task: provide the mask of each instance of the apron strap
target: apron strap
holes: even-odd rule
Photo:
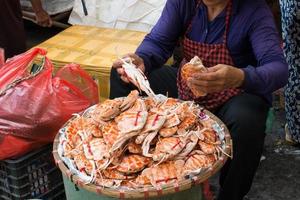
[[[226,14],[225,29],[225,31],[223,37],[223,44],[225,44],[226,46],[228,31],[229,31],[230,21],[231,14],[232,10],[232,0],[229,0],[227,7]]]
[[[195,12],[194,17],[193,15],[189,22],[186,30],[184,34],[184,36],[191,30],[192,24],[194,18],[197,14],[199,12],[199,8],[202,2],[202,0],[198,0],[195,2],[197,2],[195,10]]]

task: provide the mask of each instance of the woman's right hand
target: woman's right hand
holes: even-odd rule
[[[135,64],[138,68],[144,72],[145,72],[145,68],[143,59],[138,56],[138,55],[131,53],[125,55],[121,58],[128,58],[128,57],[132,59],[133,64]],[[115,68],[120,76],[120,77],[124,82],[129,83],[128,77],[126,75],[123,68],[122,67],[123,63],[121,59],[117,59],[113,64],[112,67]]]

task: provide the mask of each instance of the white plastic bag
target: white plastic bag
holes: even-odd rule
[[[87,11],[87,15],[84,14],[83,6],[81,0],[75,0],[73,10],[71,14],[69,19],[69,23],[73,24],[82,25],[88,25],[100,27],[123,29],[135,30],[140,31],[149,32],[155,24],[159,18],[165,5],[166,0],[109,0],[111,1],[103,0],[86,0],[85,3]]]

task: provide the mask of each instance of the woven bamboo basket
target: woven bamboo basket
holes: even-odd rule
[[[227,160],[227,156],[223,154],[211,167],[201,171],[198,175],[192,177],[181,181],[179,181],[175,184],[165,184],[162,188],[158,189],[154,187],[150,186],[133,190],[124,190],[112,188],[107,188],[99,186],[92,184],[84,184],[82,180],[78,176],[71,173],[71,172],[61,159],[58,153],[58,149],[59,141],[60,134],[58,133],[54,141],[53,150],[53,154],[55,161],[57,165],[60,169],[63,174],[77,186],[91,192],[101,195],[103,195],[114,198],[127,199],[146,199],[155,197],[159,197],[172,194],[189,189],[196,185],[200,184],[206,180],[220,170]],[[228,130],[222,121],[210,112],[204,109],[204,113],[223,127],[223,130],[225,134],[225,149],[224,149],[227,154],[232,155],[232,141]]]

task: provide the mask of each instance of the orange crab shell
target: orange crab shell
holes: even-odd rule
[[[74,156],[74,161],[76,166],[80,172],[86,172],[87,174],[91,174],[93,169],[92,161],[88,160],[85,156],[86,155],[80,154]]]
[[[120,172],[128,174],[135,173],[142,170],[143,169],[150,163],[151,159],[148,158],[143,156],[137,155],[127,155],[129,156],[124,156],[120,162],[121,163],[117,166],[116,170],[120,171]]]
[[[164,137],[170,137],[176,133],[178,129],[178,127],[176,126],[168,128],[163,128],[159,130],[159,134]]]
[[[179,123],[178,129],[188,130],[189,129],[196,125],[197,121],[198,122],[197,118],[198,117],[192,114],[191,114],[187,116],[186,116],[180,124]]]
[[[199,139],[198,143],[200,147],[201,150],[206,154],[212,154],[216,152],[217,151],[215,146],[212,144],[208,144],[200,140]]]
[[[154,161],[158,161],[162,159],[163,159],[164,156],[167,156],[168,159],[174,157],[184,149],[185,145],[186,145],[184,141],[177,137],[166,137],[168,138],[163,138],[157,142],[154,153],[153,158]]]
[[[210,167],[216,160],[215,156],[212,154],[207,155],[198,153],[195,151],[194,151],[189,154],[184,166],[184,170],[187,171],[193,171],[198,170],[201,168],[203,168]]]
[[[102,130],[103,136],[103,138],[105,142],[108,146],[110,148],[112,146],[119,136],[120,131],[119,130],[116,122],[112,121],[111,121],[105,125]]]
[[[194,65],[190,63],[188,63],[184,65],[181,70],[181,75],[182,81],[186,82],[186,84],[188,79],[190,76],[191,78],[193,74],[201,72],[200,73],[207,71],[206,70],[206,68],[202,65]],[[191,86],[189,86],[193,94],[197,97],[207,96],[206,95],[206,93],[198,90],[198,89]]]
[[[151,183],[154,187],[161,184],[168,183],[169,183],[175,180],[176,181],[181,180],[182,178],[181,172],[182,172],[184,161],[180,160],[176,160],[178,161],[168,161],[158,165],[154,165],[150,167],[145,169],[136,179],[136,183],[140,185],[147,185]]]
[[[218,143],[218,138],[215,131],[212,129],[207,129],[202,132],[202,133],[204,137],[204,140],[205,142],[215,144],[213,143]]]

